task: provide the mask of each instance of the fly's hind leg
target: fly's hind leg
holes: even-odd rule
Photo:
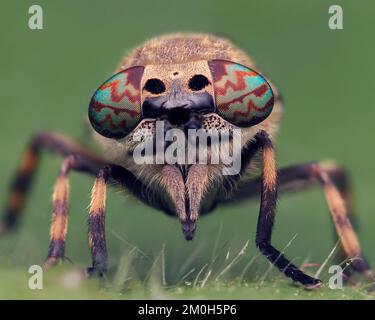
[[[29,191],[34,175],[39,163],[39,159],[40,149],[38,144],[36,141],[32,141],[23,153],[21,157],[20,163],[17,171],[11,182],[5,207],[3,211],[3,215],[0,224],[0,235],[14,228],[17,224],[25,204],[25,199]]]
[[[346,192],[340,191],[340,188],[330,172],[332,168],[328,167],[324,164],[315,163],[309,166],[308,171],[322,186],[324,190],[327,203],[336,231],[338,237],[340,241],[343,254],[349,259],[352,270],[361,274],[368,278],[371,282],[375,281],[374,274],[363,255],[358,238],[350,220],[352,207]]]
[[[336,230],[337,237],[339,238],[343,257],[350,262],[350,268],[345,270],[346,274],[350,276],[353,272],[357,272],[365,276],[369,281],[374,282],[375,280],[374,274],[363,255],[358,238],[353,227],[352,222],[356,216],[353,212],[352,193],[349,178],[344,169],[332,162],[313,162],[292,166],[278,170],[279,186],[279,191],[283,192],[298,191],[318,185],[322,186],[324,191],[329,210]],[[231,200],[237,201],[257,195],[261,188],[261,179],[256,179],[248,182],[241,187]]]
[[[59,134],[50,132],[43,132],[34,137],[23,155],[21,163],[10,189],[10,199],[6,207],[1,230],[5,231],[16,225],[22,209],[25,197],[30,188],[31,182],[37,168],[38,159],[41,151],[45,150],[63,156],[64,160],[55,183],[53,195],[53,209],[50,233],[50,243],[47,258],[43,266],[46,269],[54,265],[64,257],[65,241],[68,223],[69,189],[68,175],[72,170],[89,174],[96,177],[92,191],[89,215],[89,241],[92,257],[92,265],[85,273],[91,275],[96,271],[101,275],[105,273],[107,266],[107,254],[105,238],[105,229],[104,220],[107,182],[109,178],[118,183],[134,194],[142,198],[143,184],[129,171],[122,167],[107,164],[105,161],[74,141]]]
[[[104,161],[76,142],[60,134],[52,132],[42,132],[34,136],[21,157],[21,161],[10,188],[7,202],[1,224],[0,231],[5,232],[15,227],[20,219],[26,196],[30,190],[33,178],[37,170],[41,152],[46,151],[57,154],[64,157],[54,188],[52,204],[53,212],[50,233],[50,242],[47,259],[44,264],[45,269],[55,264],[64,257],[64,253],[65,241],[68,223],[69,188],[68,177],[69,172],[73,170],[87,173],[95,176],[100,169],[104,166]]]
[[[78,154],[83,156],[89,160],[85,169],[87,171],[94,172],[103,165],[103,161],[74,141],[60,134],[52,132],[42,132],[34,136],[23,153],[18,169],[10,185],[7,200],[0,223],[0,234],[13,229],[19,222],[25,203],[26,198],[31,188],[32,182],[38,167],[41,152],[45,150],[66,157],[72,154]]]

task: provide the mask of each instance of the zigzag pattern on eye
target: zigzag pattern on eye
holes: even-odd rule
[[[100,89],[101,90],[110,89],[110,100],[114,102],[119,102],[125,97],[127,97],[129,101],[133,103],[137,103],[139,100],[139,91],[137,92],[133,95],[131,93],[127,88],[130,83],[134,88],[133,83],[127,79],[126,79],[125,75],[121,75],[125,78],[123,79],[116,79],[112,81],[110,81],[104,84]],[[120,93],[118,89],[119,86],[122,82],[126,82],[124,86],[125,88],[124,92]]]
[[[225,96],[227,93],[227,89],[231,88],[235,91],[242,91],[247,88],[247,84],[244,77],[261,77],[253,71],[245,71],[239,70],[237,71],[232,71],[236,79],[236,83],[230,80],[228,72],[222,77],[229,79],[225,81],[224,87],[217,87],[216,90],[218,95]],[[247,96],[253,95],[258,98],[263,96],[269,89],[265,82],[258,87],[246,93],[227,102],[221,102],[220,107],[223,111],[229,110],[231,104],[237,102],[242,104]],[[247,104],[248,110],[249,111],[245,113],[238,110],[234,112],[234,116],[237,114],[242,114],[247,115],[253,110],[260,111],[261,113],[265,109],[272,106],[273,102],[273,98],[270,98],[265,105],[261,107],[257,107],[250,98]]]
[[[113,120],[113,116],[109,114],[106,114],[103,120],[99,122],[101,126],[107,124],[111,129],[115,129],[119,127],[124,128],[126,127],[126,119],[117,124],[115,124]]]
[[[231,88],[235,91],[241,91],[245,89],[246,88],[246,84],[245,79],[244,81],[245,76],[257,76],[256,72],[250,71],[251,72],[247,71],[239,70],[237,71],[232,71],[234,74],[236,79],[236,83],[235,83],[230,80],[224,80],[226,81],[224,87],[219,87],[217,88],[218,92],[218,94],[225,96],[227,93],[227,89]],[[226,69],[227,73],[223,74],[221,78],[217,80],[220,82],[223,78],[225,79],[226,78],[230,79],[229,77],[229,73]]]
[[[263,118],[267,117],[273,107],[274,100],[272,90],[265,79],[255,71],[239,64],[217,60],[210,63],[211,70],[215,83],[215,92],[218,111],[226,119],[234,124],[247,126],[259,122]]]
[[[120,137],[125,135],[135,127],[139,121],[141,116],[139,83],[142,75],[138,66],[133,69],[129,69],[115,75],[100,86],[94,95],[90,104],[89,114],[91,117],[92,123],[97,130],[109,137]]]
[[[264,84],[260,86],[249,92],[231,100],[227,102],[222,102],[220,106],[222,108],[220,109],[228,110],[230,106],[230,104],[237,102],[239,103],[243,103],[245,98],[250,95],[254,94],[257,97],[262,97],[268,90],[268,88],[266,84]],[[258,107],[254,105],[251,99],[250,99],[247,104],[249,112],[252,108],[253,109],[257,111],[262,111],[266,108],[272,106],[273,100],[271,97],[266,104],[262,107]]]
[[[92,105],[96,112],[100,112],[105,108],[112,110],[113,112],[116,116],[122,113],[127,113],[133,117],[140,115],[140,112],[139,112],[135,110],[126,109],[122,109],[117,107],[110,106],[102,103],[95,100]]]
[[[133,118],[137,117],[141,114],[134,110],[125,109],[121,109],[102,104],[102,103],[95,101],[92,105],[93,110],[98,113],[98,115],[96,116],[98,124],[102,126],[107,126],[113,129],[120,128],[126,128],[127,123],[127,119],[123,115],[119,120],[119,115],[125,113],[129,114]],[[99,113],[103,113],[101,121],[99,120]]]

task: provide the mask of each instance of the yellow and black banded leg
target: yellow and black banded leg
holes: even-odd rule
[[[107,255],[104,231],[104,221],[106,190],[106,185],[108,178],[118,183],[146,203],[153,203],[148,195],[146,186],[129,171],[125,168],[107,163],[89,150],[72,140],[60,134],[52,132],[43,132],[34,136],[24,154],[22,158],[20,166],[10,189],[10,194],[0,230],[5,231],[14,226],[19,218],[26,194],[29,189],[37,167],[40,152],[44,150],[65,157],[54,187],[53,200],[53,212],[50,233],[51,239],[47,258],[44,264],[45,269],[52,266],[64,257],[65,241],[68,223],[69,188],[68,175],[72,170],[96,176],[95,183],[92,192],[89,220],[89,241],[92,254],[93,265],[88,270],[91,274],[97,271],[102,275],[106,270]]]
[[[11,183],[7,201],[0,226],[0,234],[10,230],[17,225],[22,213],[27,195],[29,191],[39,163],[40,153],[45,150],[66,157],[72,154],[78,155],[86,160],[83,167],[76,170],[84,171],[92,174],[96,174],[97,170],[104,165],[104,161],[76,142],[60,134],[52,132],[42,132],[34,136],[22,156],[19,167]]]
[[[261,182],[261,201],[256,236],[256,245],[265,257],[283,273],[294,281],[299,282],[305,286],[311,288],[317,287],[321,285],[321,281],[306,274],[288,260],[282,253],[272,246],[271,242],[272,232],[276,211],[277,194],[278,182],[273,145],[266,132],[262,131],[256,135],[256,139],[260,144],[262,150],[263,168]]]
[[[98,173],[92,190],[88,224],[88,237],[92,258],[92,266],[87,269],[87,275],[91,276],[97,273],[101,277],[107,270],[107,252],[105,236],[105,216],[106,194],[107,183],[110,173],[110,167],[107,166],[101,169]]]
[[[346,198],[347,192],[340,190],[339,185],[335,181],[335,177],[332,171],[335,167],[330,164],[324,163],[312,163],[305,169],[310,178],[318,181],[322,186],[324,190],[327,203],[336,231],[336,232],[341,244],[342,251],[345,257],[349,259],[351,269],[363,275],[372,282],[375,282],[374,274],[366,260],[363,256],[359,241],[351,222],[350,215],[352,207],[349,196]],[[335,173],[337,174],[337,169]]]
[[[341,167],[331,162],[313,162],[289,167],[279,170],[280,184],[280,189],[286,192],[304,189],[316,185],[321,185],[324,191],[327,203],[337,235],[341,245],[341,257],[350,262],[350,267],[344,269],[346,276],[350,277],[353,271],[360,273],[373,282],[375,279],[372,271],[362,254],[358,238],[352,225],[355,217],[353,210],[352,197],[352,193],[348,175]]]
[[[38,144],[32,141],[22,155],[18,170],[11,183],[9,192],[2,219],[0,223],[0,235],[7,231],[12,229],[16,226],[19,219],[25,203],[25,199],[29,190],[39,162],[39,148]]]
[[[62,259],[64,258],[65,243],[68,225],[69,190],[69,184],[68,175],[71,170],[78,169],[80,165],[80,159],[73,155],[69,155],[63,162],[55,184],[52,199],[52,206],[53,210],[52,217],[52,221],[50,231],[50,243],[47,257],[43,266],[46,269],[58,263]]]

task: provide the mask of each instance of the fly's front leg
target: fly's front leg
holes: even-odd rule
[[[52,205],[53,210],[52,217],[52,221],[50,231],[50,244],[47,258],[44,264],[44,268],[46,269],[56,264],[59,260],[64,258],[65,245],[68,223],[69,190],[68,173],[77,166],[77,159],[72,155],[64,160],[55,184],[52,199],[53,204]]]
[[[69,190],[69,183],[68,176],[71,170],[80,171],[87,171],[91,173],[96,172],[89,169],[92,165],[88,159],[77,154],[73,154],[67,157],[66,157],[61,166],[54,188],[52,200],[52,206],[53,210],[52,217],[52,221],[50,231],[50,243],[47,258],[43,266],[47,269],[56,264],[62,259],[64,258],[65,243],[68,225]]]
[[[295,281],[299,282],[307,287],[313,288],[321,285],[321,281],[306,274],[293,264],[279,251],[271,244],[272,231],[276,213],[277,191],[277,173],[273,145],[266,132],[262,131],[256,135],[256,138],[260,143],[262,149],[263,167],[261,190],[261,201],[256,236],[256,245],[269,261],[288,277]]]
[[[92,189],[88,223],[88,233],[89,245],[91,250],[92,260],[92,266],[87,269],[87,274],[90,276],[97,272],[100,277],[107,271],[107,252],[105,236],[105,215],[106,195],[107,183],[110,173],[110,167],[105,167],[100,169],[96,177],[94,185]]]

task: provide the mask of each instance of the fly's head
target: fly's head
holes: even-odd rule
[[[177,64],[158,64],[142,66],[135,66],[122,70],[103,83],[94,94],[89,105],[89,119],[94,129],[105,139],[115,141],[120,151],[116,156],[115,162],[124,163],[130,159],[121,159],[130,157],[136,146],[148,139],[156,140],[157,123],[161,124],[165,133],[170,129],[179,129],[186,135],[193,130],[232,132],[234,128],[247,132],[267,118],[272,111],[274,100],[273,92],[270,85],[264,77],[255,71],[238,63],[224,60],[200,60]]]

